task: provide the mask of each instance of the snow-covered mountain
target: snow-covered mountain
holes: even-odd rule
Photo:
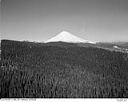
[[[91,41],[85,40],[74,35],[66,31],[63,31],[54,37],[52,37],[52,38],[47,40],[46,42],[45,40],[45,43],[52,42],[57,42],[61,41],[64,42],[77,43],[89,43],[94,44],[96,43]]]

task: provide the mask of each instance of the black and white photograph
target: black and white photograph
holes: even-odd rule
[[[127,102],[128,96],[128,0],[0,0],[0,69],[0,100],[5,99],[36,99],[61,99],[71,99],[75,100],[80,99],[86,101],[86,99],[116,99],[116,102]],[[79,100],[74,102],[79,102]]]

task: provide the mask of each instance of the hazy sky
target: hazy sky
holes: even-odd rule
[[[26,40],[35,41],[44,41],[54,36],[60,32],[64,30],[71,32],[73,34],[88,40],[95,41],[128,41],[128,0],[2,0],[1,3],[1,10],[0,15],[2,18],[2,30],[1,28],[2,39]]]

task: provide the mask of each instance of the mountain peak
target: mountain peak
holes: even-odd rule
[[[63,31],[59,33],[59,34],[52,38],[47,40],[46,43],[49,42],[57,42],[61,41],[64,42],[77,43],[90,43],[94,44],[95,43],[87,40],[85,40],[74,35],[66,31]]]
[[[72,34],[66,31],[63,31],[58,34],[59,35],[72,35]]]

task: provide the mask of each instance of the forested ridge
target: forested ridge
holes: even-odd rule
[[[106,50],[94,47],[85,47],[77,46],[77,44],[71,44],[60,42],[62,43],[50,43],[46,44],[42,43],[27,42],[23,42],[7,40],[1,40],[1,53],[0,84],[0,97],[21,97],[19,98],[26,97],[32,97],[37,98],[35,97],[50,98],[63,98],[67,97],[72,98],[98,98],[96,97],[105,98],[113,98],[117,97],[121,98],[128,97],[128,54],[119,52],[111,51]]]

